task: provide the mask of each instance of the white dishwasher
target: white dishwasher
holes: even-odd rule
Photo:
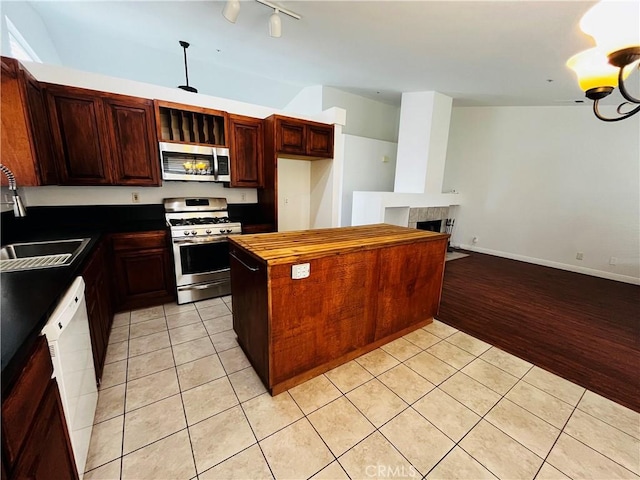
[[[87,457],[98,395],[96,383],[86,303],[84,295],[85,285],[83,277],[77,277],[56,308],[41,333],[46,335],[54,369],[53,376],[57,380],[79,477],[82,478]]]

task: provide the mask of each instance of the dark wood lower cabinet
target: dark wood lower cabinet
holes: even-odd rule
[[[152,306],[173,301],[176,299],[173,260],[169,245],[168,232],[160,231],[113,234],[111,240],[114,274],[115,311],[127,310]]]
[[[107,251],[104,244],[100,244],[93,254],[82,273],[86,286],[85,294],[87,306],[87,310],[96,378],[98,384],[102,376],[108,342],[113,319],[112,310],[110,284],[108,280],[110,271],[110,263],[106,257]]]
[[[53,370],[45,337],[38,337],[33,351],[22,372],[2,401],[2,452],[3,478],[14,479],[35,479],[39,480],[78,479],[75,463],[57,384],[51,377]]]

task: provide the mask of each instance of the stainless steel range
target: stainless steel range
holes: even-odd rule
[[[175,267],[178,304],[231,294],[230,282],[229,253],[227,238],[228,235],[241,233],[241,223],[229,221],[226,198],[168,198],[164,200],[165,216],[171,231]]]

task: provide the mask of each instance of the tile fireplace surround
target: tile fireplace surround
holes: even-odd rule
[[[408,224],[408,228],[417,228],[417,222],[442,220],[442,226],[444,226],[446,218],[448,218],[450,207],[418,207],[409,209]],[[440,231],[443,231],[442,227]]]

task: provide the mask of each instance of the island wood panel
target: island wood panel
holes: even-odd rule
[[[368,344],[374,340],[375,327],[376,293],[378,286],[378,251],[368,251],[344,255],[335,255],[309,261],[311,274],[308,278],[295,280],[291,279],[291,264],[274,265],[270,270],[271,286],[272,322],[271,327],[272,369],[271,384],[275,385],[315,367],[330,361]]]
[[[269,339],[269,311],[267,267],[265,263],[256,259],[244,251],[230,246],[231,287],[233,294],[233,327],[238,337],[238,341],[253,365],[256,372],[265,384],[269,384],[269,359],[268,355]]]
[[[233,237],[235,242],[271,264],[288,263],[306,258],[317,258],[324,255],[331,255],[339,252],[344,253],[361,250],[373,249],[393,245],[408,244],[418,241],[434,241],[449,238],[443,234],[385,224],[363,226],[320,229],[300,231],[283,232],[258,235],[246,235]]]
[[[230,237],[232,293],[234,297],[234,326],[239,343],[270,392],[274,395],[378,347],[430,322],[437,311],[448,235],[388,225],[365,226]],[[300,263],[310,263],[310,277],[295,280],[291,278],[292,266]]]
[[[392,247],[380,250],[380,272],[384,272],[384,279],[380,280],[377,295],[378,312],[377,310],[375,339],[378,340],[433,316],[437,314],[442,286],[447,245],[446,242],[421,242],[413,244]]]

